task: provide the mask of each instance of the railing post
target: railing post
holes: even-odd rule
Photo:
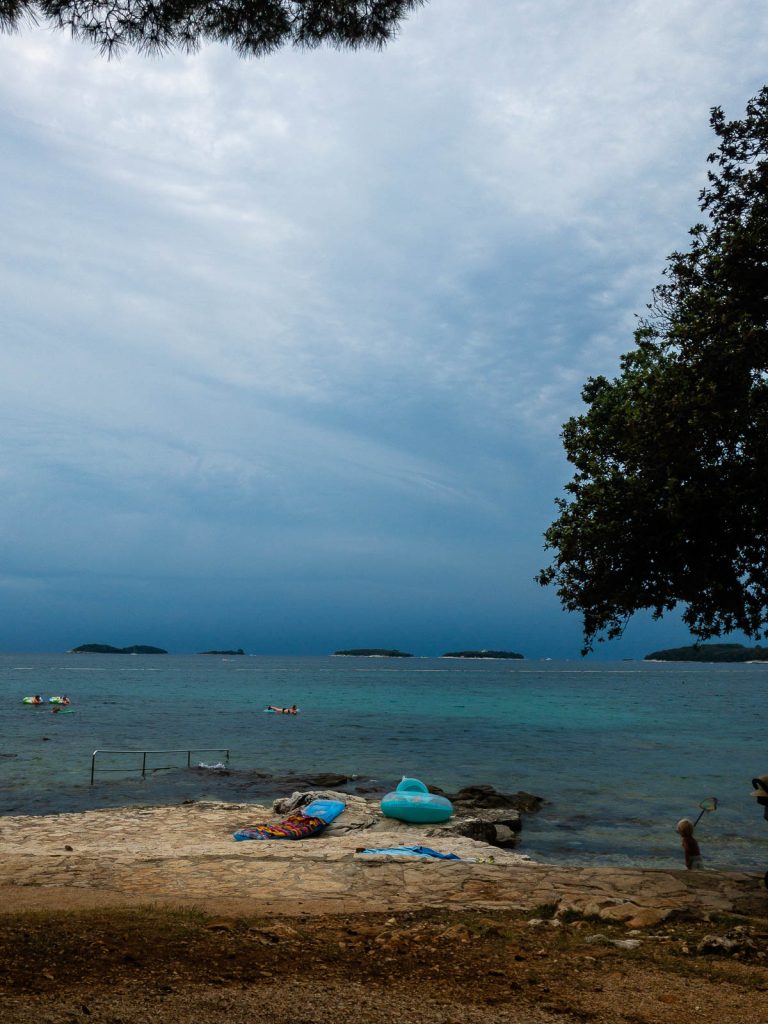
[[[190,768],[191,766],[191,750],[187,750],[187,767]]]
[[[142,767],[142,778],[145,778],[146,770],[146,751],[143,752]]]

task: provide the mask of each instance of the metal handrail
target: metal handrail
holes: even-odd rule
[[[191,768],[191,753],[225,753],[225,763],[229,764],[230,754],[230,748],[188,748],[136,750],[123,750],[102,748],[94,751],[92,755],[91,766],[90,784],[94,785],[96,772],[127,772],[140,769],[124,768],[106,768],[96,769],[96,757],[100,754],[142,754],[141,774],[144,779],[148,770],[152,772],[182,767],[181,765],[172,765],[154,766],[147,769],[146,760],[148,754],[187,753],[187,767]]]

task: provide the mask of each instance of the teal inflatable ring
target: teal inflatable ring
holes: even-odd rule
[[[381,799],[381,809],[384,816],[411,823],[437,823],[446,821],[453,815],[453,807],[448,799],[439,795],[430,793],[427,786],[419,780],[405,777],[394,791],[387,794]]]

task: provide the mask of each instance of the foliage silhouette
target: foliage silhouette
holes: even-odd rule
[[[581,393],[588,410],[565,423],[562,436],[566,453],[577,472],[558,501],[559,516],[545,533],[546,547],[556,552],[552,563],[535,577],[543,585],[554,584],[563,606],[584,616],[584,654],[598,641],[619,637],[632,613],[647,608],[657,619],[680,603],[684,620],[694,635],[703,640],[738,629],[752,637],[763,636],[768,624],[768,86],[748,103],[744,119],[728,121],[718,106],[711,111],[711,125],[719,140],[719,149],[709,156],[708,184],[700,194],[700,208],[709,220],[692,227],[689,251],[672,253],[648,310],[635,333],[636,347],[622,358],[618,378],[590,377]]]
[[[160,53],[176,49],[192,53],[204,42],[217,42],[231,45],[240,56],[263,57],[287,44],[309,49],[325,44],[337,48],[382,47],[395,36],[403,19],[427,0],[0,0],[0,30],[11,31],[43,23],[55,28],[69,30],[73,37],[94,43],[104,55],[112,56],[131,48],[141,53]]]

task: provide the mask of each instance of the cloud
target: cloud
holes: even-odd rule
[[[249,563],[274,578],[331,579],[347,564],[400,580],[403,594],[432,579],[435,601],[454,578],[481,592],[489,616],[498,590],[493,564],[510,573],[509,593],[531,601],[530,578],[551,504],[567,473],[557,437],[561,422],[579,408],[579,388],[591,373],[614,373],[669,251],[684,244],[712,143],[707,110],[719,102],[735,117],[762,82],[768,13],[762,2],[694,4],[642,0],[622,7],[604,0],[581,4],[445,0],[419,10],[384,53],[284,52],[262,61],[241,61],[224,47],[154,61],[131,56],[110,63],[63,35],[34,30],[1,39],[0,117],[3,132],[0,255],[0,378],[4,546],[19,580],[52,567],[74,573],[86,561],[108,581],[135,569],[161,576],[231,579]]]

